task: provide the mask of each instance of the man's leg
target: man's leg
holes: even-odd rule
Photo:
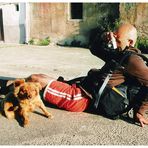
[[[39,82],[41,85],[43,89],[46,85],[47,85],[49,81],[54,79],[54,78],[47,76],[49,75],[41,74],[32,74],[32,75],[24,79],[29,82]],[[12,89],[13,83],[16,79],[16,78],[12,78],[8,79],[0,79],[0,94],[6,94]]]
[[[42,89],[46,87],[49,82],[49,81],[53,80],[57,80],[53,78],[48,76],[49,75],[41,74],[33,74],[25,79],[27,80],[25,81],[32,82],[39,82],[41,84],[42,88]]]

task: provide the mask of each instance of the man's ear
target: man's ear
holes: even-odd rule
[[[25,79],[16,79],[14,82],[14,87],[17,87],[24,83],[25,83]]]
[[[133,43],[134,43],[132,39],[129,39],[128,42],[129,42],[129,46],[132,46],[133,48]]]

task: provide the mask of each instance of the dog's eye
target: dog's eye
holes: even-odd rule
[[[27,93],[27,92],[22,90],[23,91],[18,92],[22,95]]]
[[[32,95],[31,94],[27,94],[28,99],[29,98],[32,98]]]

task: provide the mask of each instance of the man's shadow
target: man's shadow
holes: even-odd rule
[[[17,78],[12,77],[8,77],[0,76],[0,95],[3,95],[1,94],[6,95],[9,91],[11,90],[9,90],[12,85],[9,86],[7,85],[9,85],[8,82],[8,81],[12,81],[16,79]]]
[[[105,116],[104,114],[100,112],[99,114],[96,110],[93,109],[93,108],[89,108],[85,111],[83,111],[90,114],[97,115],[103,117],[107,119],[114,120],[119,119],[124,121],[130,124],[135,124],[139,126],[141,126],[139,124],[135,123],[135,120],[131,117],[128,116],[128,114],[123,114],[119,116],[116,117],[118,118],[114,118],[114,119],[110,117]],[[47,102],[43,100],[44,103],[46,107],[52,108],[60,110],[64,110],[65,109],[61,109],[56,106],[57,105],[50,104]],[[37,114],[39,114],[38,112]]]

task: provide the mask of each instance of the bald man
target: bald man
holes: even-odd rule
[[[141,97],[137,98],[139,99],[139,105],[137,105],[136,110],[135,108],[136,112],[135,117],[138,122],[140,122],[140,123],[143,128],[144,124],[148,124],[148,120],[144,117],[145,112],[148,110],[148,68],[144,61],[141,57],[136,54],[131,54],[131,55],[128,60],[128,63],[125,64],[125,68],[126,72],[136,78],[140,83],[142,88],[139,93],[140,95],[141,93]],[[132,25],[128,23],[120,25],[116,32],[112,32],[106,33],[106,36],[107,40],[111,40],[111,36],[115,36],[114,37],[116,41],[117,48],[115,50],[121,51],[121,52],[125,50],[127,46],[128,47],[134,47],[135,44],[137,39],[137,32],[136,28]],[[104,38],[96,38],[90,48],[91,53],[100,58],[106,62],[111,62],[109,61],[113,58],[116,58],[118,62],[119,60],[120,62],[121,57],[116,57],[116,55],[114,49],[109,50],[108,47],[107,47],[103,45],[102,47],[102,42],[104,42]],[[111,87],[116,86],[122,84],[125,80],[125,79],[120,72],[121,75],[116,78],[116,75],[113,76],[108,83]],[[132,48],[127,49],[134,52],[140,53],[140,51],[138,49]],[[119,79],[118,80],[118,81],[115,80]]]

